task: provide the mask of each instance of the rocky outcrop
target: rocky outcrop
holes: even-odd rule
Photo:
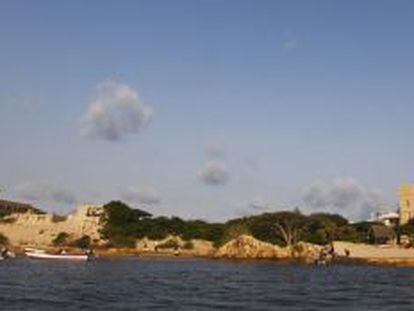
[[[289,250],[258,240],[251,236],[247,235],[242,235],[237,238],[230,241],[218,249],[214,257],[219,258],[229,258],[252,259],[275,259],[290,258],[292,253]]]
[[[318,245],[313,244],[304,242],[298,242],[292,249],[292,258],[296,258],[308,263],[313,263],[320,259],[321,249],[322,251],[323,247]]]
[[[300,259],[306,262],[313,262],[319,255],[321,247],[316,245],[301,242],[292,248],[284,248],[258,240],[251,236],[247,235],[240,235],[240,236],[228,242],[219,248],[215,248],[211,242],[203,240],[194,240],[186,241],[177,236],[169,236],[162,240],[152,240],[145,238],[138,240],[136,246],[136,250],[139,254],[146,255],[168,255],[168,254],[218,258],[241,259]]]
[[[212,242],[203,240],[192,240],[191,243],[193,243],[194,247],[192,250],[189,250],[190,254],[192,254],[196,256],[205,257],[213,257],[216,251],[216,248],[214,247]]]

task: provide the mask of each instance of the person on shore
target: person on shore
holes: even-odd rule
[[[175,246],[174,249],[174,254],[175,256],[179,256],[180,254],[180,250],[178,246]]]
[[[86,256],[87,254],[88,260],[94,259],[96,257],[95,254],[95,253],[92,247],[88,248],[85,252]]]
[[[350,250],[348,249],[344,249],[345,255],[346,257],[350,257]]]

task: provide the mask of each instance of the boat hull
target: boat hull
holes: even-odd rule
[[[36,252],[26,252],[26,256],[33,259],[57,260],[61,260],[82,261],[86,261],[90,258],[86,255],[76,254],[51,254]]]

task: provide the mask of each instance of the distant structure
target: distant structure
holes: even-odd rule
[[[397,243],[397,237],[395,232],[393,228],[387,226],[377,225],[373,225],[370,229],[368,235],[369,233],[369,238],[371,242],[371,243],[376,244],[382,245],[387,244],[393,244]]]
[[[0,218],[0,232],[8,237],[12,245],[27,246],[41,246],[50,245],[53,239],[61,232],[67,232],[73,240],[87,234],[94,243],[100,243],[100,239],[101,217],[104,212],[103,206],[89,205],[79,205],[75,213],[65,216],[57,216],[52,214],[40,213],[39,210],[29,205],[12,202],[0,201],[0,217],[3,212],[3,217]]]
[[[382,212],[384,213],[378,212],[372,220],[376,222],[382,223],[384,225],[388,227],[395,227],[398,225],[400,218],[400,214],[396,212]]]
[[[400,224],[402,225],[407,224],[409,220],[414,218],[414,185],[410,184],[405,184],[400,187],[399,196],[400,218]]]

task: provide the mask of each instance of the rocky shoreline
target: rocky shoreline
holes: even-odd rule
[[[215,247],[210,241],[198,240],[184,241],[178,237],[171,236],[163,240],[156,240],[142,239],[137,242],[136,247],[124,248],[98,247],[94,250],[100,258],[115,258],[129,256],[141,258],[195,258],[241,260],[270,260],[311,264],[318,263],[323,246],[301,242],[290,248],[282,247],[261,241],[249,235],[241,235],[219,247]],[[404,267],[414,267],[414,249],[406,249],[395,246],[378,246],[345,242],[333,242],[335,256],[323,264],[357,264],[380,265]],[[24,255],[24,247],[11,247],[19,255]],[[57,252],[60,247],[44,246],[48,251]],[[65,248],[69,251],[76,251],[75,249]]]
[[[301,242],[291,248],[281,247],[258,240],[248,235],[242,235],[218,248],[211,247],[208,252],[204,249],[181,250],[178,252],[172,249],[166,249],[161,251],[149,250],[144,250],[139,248],[123,249],[110,249],[98,251],[98,254],[103,257],[114,257],[119,256],[132,255],[144,258],[199,258],[218,259],[241,260],[271,260],[287,262],[298,262],[306,264],[314,264],[318,261],[322,247],[318,245]],[[343,242],[333,242],[336,255],[332,262],[334,264],[346,264],[377,265],[407,267],[414,267],[414,249],[406,249],[396,246],[378,246],[363,244]]]

